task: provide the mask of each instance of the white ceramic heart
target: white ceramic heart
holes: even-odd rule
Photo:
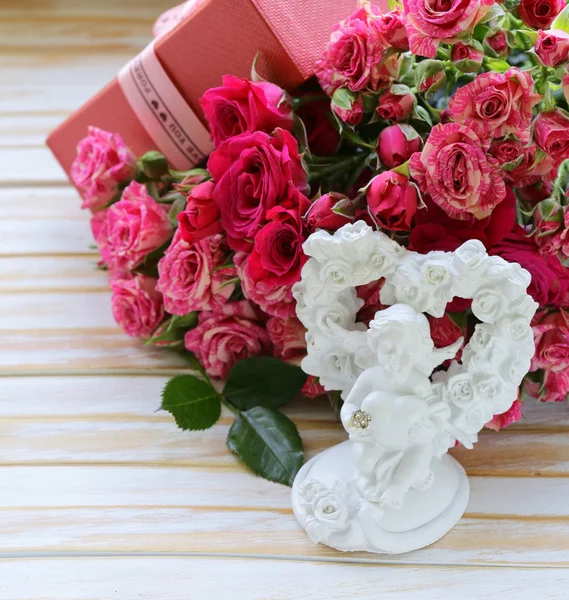
[[[517,389],[529,367],[534,348],[530,322],[538,306],[526,292],[531,276],[518,265],[489,255],[478,240],[467,241],[454,252],[433,252],[423,255],[406,250],[383,233],[372,230],[364,221],[344,226],[333,235],[319,230],[306,241],[303,249],[310,258],[303,269],[301,281],[294,286],[298,317],[307,329],[308,354],[301,365],[307,373],[317,376],[326,390],[340,390],[345,401],[340,415],[350,440],[315,457],[302,468],[294,481],[292,498],[295,515],[312,540],[343,550],[364,550],[381,553],[399,553],[425,546],[442,537],[462,516],[469,498],[468,483],[462,467],[446,453],[457,441],[471,449],[481,428],[496,414],[504,413],[517,398]],[[448,303],[455,297],[472,299],[472,312],[480,322],[462,353],[462,362],[453,361],[447,370],[432,371],[454,357],[462,345],[462,340],[446,348],[436,349],[431,338],[429,322],[422,312],[441,318]],[[355,319],[364,302],[357,297],[356,288],[384,278],[379,300],[390,308],[377,312],[368,327]]]

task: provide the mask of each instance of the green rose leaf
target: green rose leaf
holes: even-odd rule
[[[302,441],[294,423],[281,413],[265,407],[258,406],[239,414],[230,429],[227,440],[227,445],[230,450],[240,457],[247,467],[257,474],[268,480],[291,486],[295,476],[303,463]]]
[[[251,357],[236,364],[230,372],[223,393],[225,399],[241,410],[247,410],[256,406],[261,406],[269,408],[278,408],[293,399],[300,391],[306,380],[306,374],[298,367],[271,357]]]
[[[217,422],[221,413],[221,404],[219,396],[210,384],[192,375],[181,375],[173,378],[167,383],[162,393],[162,401],[161,408],[169,412],[173,415],[178,427],[184,430],[201,430],[208,429]]]
[[[557,30],[561,30],[569,34],[569,5],[567,5],[559,14],[553,22],[550,27],[550,29]]]

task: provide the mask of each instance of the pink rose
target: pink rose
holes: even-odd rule
[[[534,122],[534,129],[533,133],[536,144],[556,162],[560,162],[569,158],[569,114],[560,109],[552,110],[554,111],[539,113]]]
[[[148,193],[145,186],[133,181],[124,189],[120,201],[112,205],[106,212],[105,222],[99,230],[97,238],[103,240],[100,250],[104,263],[112,270],[131,270],[137,267],[144,259],[150,253],[164,245],[171,237],[173,229],[164,207],[156,202]]]
[[[502,170],[502,175],[506,182],[517,188],[531,185],[539,181],[553,169],[553,161],[547,156],[538,159],[538,150],[536,144],[524,144],[518,140],[511,138],[505,139],[495,140],[491,143],[490,152],[498,161]]]
[[[315,72],[323,89],[331,96],[336,89],[346,87],[353,92],[368,90],[375,90],[397,77],[399,63],[397,55],[386,56],[387,45],[373,23],[381,14],[377,7],[367,4],[335,27],[323,56],[317,61]]]
[[[242,289],[244,296],[260,307],[260,309],[269,315],[278,317],[284,319],[294,316],[296,304],[292,293],[292,289],[290,285],[276,285],[263,280],[256,282],[252,279],[249,273],[248,262],[248,254],[241,252],[237,252],[234,257],[234,262],[236,266],[238,275],[241,281]]]
[[[107,132],[95,127],[88,127],[88,135],[77,144],[77,156],[73,162],[70,172],[71,180],[81,193],[83,198],[82,208],[87,208],[93,211],[101,210],[119,191],[119,185],[131,179],[134,175],[137,159],[125,144],[119,134]]]
[[[344,225],[354,221],[355,211],[355,204],[351,199],[344,195],[336,192],[331,192],[318,197],[312,204],[304,217],[309,232],[313,232],[317,229],[325,229],[331,231],[335,231]]]
[[[569,392],[569,370],[561,371],[554,371],[550,370],[545,372],[541,371],[541,382],[535,382],[527,376],[523,382],[523,392],[533,398],[538,399],[542,402],[558,402],[565,401]]]
[[[408,119],[412,113],[416,102],[415,96],[408,87],[400,84],[393,85],[379,96],[376,111],[380,118],[395,121],[402,121]]]
[[[211,154],[208,163],[208,168],[216,183],[213,196],[221,215],[222,225],[232,249],[250,251],[256,233],[267,221],[267,211],[278,205],[291,205],[298,204],[298,190],[302,191],[307,190],[307,175],[303,168],[299,155],[297,141],[289,132],[277,128],[275,135],[271,136],[263,132],[242,135],[228,140],[217,150]]]
[[[198,326],[185,335],[185,348],[194,354],[209,376],[225,379],[234,365],[238,362],[252,356],[271,354],[271,343],[266,330],[256,322],[239,316],[228,316],[203,311],[199,316]]]
[[[418,207],[418,196],[416,188],[405,176],[391,171],[387,171],[376,176],[368,186],[366,194],[369,212],[381,228],[391,231],[410,231],[411,223]]]
[[[400,51],[404,52],[409,50],[409,42],[404,23],[404,16],[401,8],[399,8],[383,14],[373,22],[376,29],[388,45]]]
[[[556,67],[566,63],[569,59],[569,34],[561,30],[551,30],[547,31],[539,30],[537,40],[535,46],[535,51],[543,65],[547,67]]]
[[[219,147],[225,140],[246,132],[263,131],[270,133],[277,128],[292,130],[293,122],[293,116],[292,107],[283,89],[271,83],[262,81],[255,82],[229,75],[224,75],[222,86],[207,90],[200,101],[206,117],[215,146]]]
[[[561,241],[562,245],[561,249],[562,253],[565,257],[569,257],[569,211],[566,207],[564,210],[564,215],[563,230],[560,236]]]
[[[459,88],[449,102],[449,108],[456,122],[465,123],[473,121],[479,124],[489,136],[498,137],[514,134],[523,141],[529,141],[529,129],[532,118],[532,107],[540,101],[541,96],[534,92],[534,84],[530,73],[521,71],[516,68],[511,68],[503,74],[491,72],[478,74],[473,81]]]
[[[481,46],[477,47],[462,42],[458,42],[451,48],[451,60],[456,67],[456,68],[465,73],[476,73],[482,65],[484,57],[484,52]]]
[[[389,126],[382,130],[378,138],[377,145],[377,152],[381,161],[386,167],[391,168],[398,166],[409,160],[412,155],[420,150],[422,145],[422,140],[418,133],[409,125],[399,124]]]
[[[308,398],[315,398],[324,395],[326,392],[322,385],[319,382],[318,378],[314,376],[308,376],[306,382],[301,390],[302,394]]]
[[[544,256],[540,254],[539,249],[533,238],[528,236],[525,230],[516,225],[511,233],[498,244],[489,250],[489,254],[500,256],[510,262],[517,262],[530,273],[532,279],[528,292],[540,306],[550,305],[567,307],[569,303],[569,273],[562,265],[558,258],[554,256]]]
[[[432,130],[421,153],[414,154],[409,165],[410,173],[417,181],[420,189],[427,194],[452,218],[464,219],[471,215],[479,219],[489,216],[493,209],[506,197],[506,188],[498,167],[496,159],[487,154],[488,147],[479,128],[473,122],[472,127],[455,123],[436,125]]]
[[[192,188],[188,196],[186,207],[178,216],[179,228],[183,239],[190,244],[215,234],[222,232],[222,228],[219,211],[213,200],[213,191],[216,185],[211,181],[207,181]]]
[[[436,56],[438,46],[442,43],[453,43],[463,36],[472,33],[477,24],[488,14],[494,4],[494,0],[458,0],[446,3],[434,3],[430,0],[403,0],[406,19],[405,25],[409,39],[410,49],[413,54],[432,58]]]
[[[489,47],[495,53],[497,57],[506,57],[509,53],[510,49],[507,43],[507,38],[505,33],[503,30],[499,30],[494,34],[485,38],[485,42]]]
[[[525,24],[536,29],[548,29],[551,25],[555,18],[565,6],[565,0],[521,0],[518,8],[520,17]]]
[[[493,430],[498,431],[518,421],[522,418],[522,402],[518,397],[507,411],[499,415],[496,415],[484,426]]]
[[[214,310],[221,311],[233,292],[235,285],[230,281],[237,276],[234,267],[221,267],[226,261],[223,236],[219,234],[201,240],[192,245],[185,242],[179,230],[175,235],[172,243],[158,264],[159,278],[157,289],[163,294],[165,307],[170,314],[183,316],[194,310]]]
[[[253,249],[248,261],[248,269],[250,277],[254,282],[265,281],[270,284],[277,285],[291,285],[300,279],[300,272],[307,259],[302,250],[302,246],[307,236],[307,232],[298,211],[294,209],[290,210],[283,207],[274,207],[267,215],[270,220],[256,235]]]
[[[569,314],[563,310],[552,312],[545,308],[536,314],[532,322],[536,351],[532,361],[531,371],[542,369],[557,371],[563,371],[569,369]]]
[[[288,361],[298,360],[306,355],[306,343],[305,338],[306,330],[300,321],[295,317],[287,319],[281,319],[277,317],[271,317],[266,324],[267,332],[272,343],[274,356],[283,360]]]
[[[114,319],[125,332],[131,337],[149,338],[165,317],[161,294],[156,289],[156,279],[142,275],[138,275],[128,279],[116,279],[111,282],[112,296],[112,311]]]
[[[364,112],[364,104],[362,95],[357,95],[351,103],[349,107],[345,107],[341,106],[335,102],[336,95],[334,95],[331,106],[335,114],[345,123],[351,126],[355,126],[360,124],[362,120]]]
[[[332,122],[332,115],[329,101],[322,101],[320,102],[311,102],[301,105],[296,114],[300,117],[304,124],[306,129],[308,146],[313,154],[319,156],[330,156],[335,154],[340,143],[340,134]]]

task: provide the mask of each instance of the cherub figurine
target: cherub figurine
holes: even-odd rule
[[[356,482],[363,496],[368,500],[389,508],[401,508],[406,494],[410,488],[427,489],[434,479],[429,465],[436,452],[436,439],[444,430],[450,416],[450,407],[433,394],[429,377],[433,369],[454,356],[462,344],[462,339],[445,349],[436,349],[433,344],[427,319],[408,305],[398,304],[376,314],[368,331],[368,344],[376,355],[378,364],[365,370],[360,376],[350,392],[342,409],[342,420],[352,442],[355,462],[358,470]]]

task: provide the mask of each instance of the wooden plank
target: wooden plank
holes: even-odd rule
[[[270,509],[287,514],[291,513],[289,488],[262,479],[241,468],[218,470],[205,467],[149,466],[132,467],[127,465],[104,465],[96,466],[0,466],[0,481],[13,483],[8,490],[0,496],[0,510],[25,510],[62,509],[72,506],[83,509],[102,507],[111,508],[162,507],[176,508],[180,507],[234,509]],[[569,481],[564,478],[515,478],[470,477],[471,492],[466,518],[507,519],[530,517],[535,520],[569,520],[569,506],[566,499],[569,492]],[[42,494],[39,498],[34,492],[39,482],[42,486]]]
[[[0,147],[38,147],[43,146],[48,134],[62,121],[62,117],[57,115],[30,115],[22,116],[16,115],[8,116],[0,114]],[[0,32],[3,26],[3,21],[0,20]],[[0,40],[4,39],[1,32],[0,34]]]
[[[334,564],[293,561],[273,561],[261,559],[162,556],[158,557],[100,557],[7,559],[0,562],[0,573],[6,598],[13,600],[103,600],[146,598],[157,600],[203,600],[212,598],[223,600],[319,600],[324,597],[330,600],[376,600],[384,595],[405,600],[444,600],[494,598],[509,600],[534,600],[537,588],[541,598],[551,600],[564,598],[569,580],[569,571],[560,569],[456,568],[433,568],[426,566],[407,566]]]
[[[26,219],[26,222],[37,219],[68,220],[80,220],[89,221],[90,215],[89,211],[81,209],[81,199],[77,191],[66,182],[63,186],[55,187],[32,187],[0,188],[0,219]]]
[[[155,413],[157,403],[168,376],[134,376],[100,376],[96,377],[82,376],[60,378],[56,377],[12,377],[3,380],[0,389],[0,418],[17,419],[51,419],[59,417],[83,419],[100,418],[111,420],[159,420],[171,422],[171,416],[166,412]],[[337,424],[337,419],[326,399],[299,399],[285,406],[283,410],[294,420],[306,420]],[[39,403],[35,401],[39,397],[48,398],[49,402]],[[224,416],[229,416],[229,412],[224,410]]]
[[[111,291],[102,291],[100,292],[83,292],[69,293],[65,292],[33,293],[21,293],[3,294],[0,303],[0,336],[5,331],[56,329],[109,329],[113,333],[119,331],[111,313]]]
[[[24,331],[0,332],[0,375],[74,374],[149,373],[169,373],[180,369],[187,370],[188,362],[177,354],[160,349],[144,347],[139,340],[130,339],[120,331],[74,330],[41,330],[39,331]]]
[[[0,163],[3,167],[0,171],[0,186],[6,186],[49,185],[61,185],[67,183],[67,177],[59,164],[47,148],[0,148]]]
[[[98,256],[94,254],[81,256],[65,255],[57,256],[43,255],[14,257],[8,256],[0,257],[0,293],[30,293],[53,292],[94,291],[98,292],[108,289],[108,277],[106,271],[96,270]]]
[[[316,559],[327,558],[344,559],[342,554],[326,546],[313,544],[299,526],[289,510],[206,507],[195,508],[191,506],[165,507],[160,505],[131,508],[99,507],[81,509],[68,506],[57,509],[4,510],[0,513],[5,523],[0,541],[0,556],[24,553],[61,553],[65,555],[106,552],[133,553],[148,552],[152,553],[173,552],[220,555],[238,555]],[[378,557],[364,553],[349,554],[351,559],[373,562],[478,565],[544,565],[569,566],[569,521],[565,519],[537,520],[464,518],[441,540],[428,548],[398,556]],[[233,496],[235,490],[226,489]]]
[[[126,63],[137,53],[133,50],[118,51],[111,54],[106,53],[78,54],[69,51],[55,52],[43,49],[41,53],[33,54],[0,54],[0,69],[2,73],[2,94],[0,94],[0,112],[18,115],[31,113],[40,115],[51,114],[63,115],[79,107],[111,80]]]

